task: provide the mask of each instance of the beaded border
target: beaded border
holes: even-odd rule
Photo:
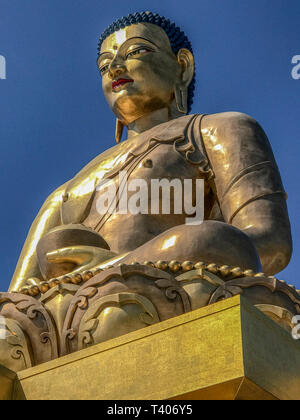
[[[214,263],[208,263],[200,262],[194,263],[190,261],[185,261],[182,263],[174,260],[170,261],[164,261],[160,260],[156,262],[146,261],[142,264],[135,262],[127,265],[145,265],[175,274],[183,273],[194,270],[205,270],[213,274],[222,276],[221,277],[230,279],[246,277],[265,278],[269,278],[277,280],[275,276],[267,276],[264,272],[256,273],[250,269],[243,270],[239,267],[235,267],[226,265],[218,265]],[[60,284],[66,284],[71,283],[77,285],[84,283],[98,274],[124,264],[119,264],[117,265],[111,265],[104,268],[96,267],[95,269],[86,271],[80,274],[81,273],[67,275],[59,279],[55,278],[48,281],[41,282],[40,284],[26,287],[24,287],[18,292],[14,292],[35,297],[44,293]],[[298,293],[300,298],[300,290],[297,290],[294,285],[288,284],[283,280],[279,280],[280,282],[285,284]]]

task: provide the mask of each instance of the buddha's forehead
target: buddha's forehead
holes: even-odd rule
[[[126,41],[130,42],[130,39],[133,43],[135,38],[140,38],[145,39],[156,44],[159,48],[170,51],[171,47],[169,39],[167,35],[163,29],[156,25],[148,23],[137,23],[139,24],[134,24],[121,29],[115,32],[106,38],[103,42],[101,46],[101,53],[108,51],[118,50]]]

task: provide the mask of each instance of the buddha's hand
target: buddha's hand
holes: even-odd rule
[[[72,271],[61,276],[56,279],[61,280],[66,275],[70,276],[78,274],[98,268],[101,263],[105,264],[105,262],[117,256],[117,254],[109,250],[92,246],[80,245],[76,246],[61,248],[47,253],[46,255],[49,262],[57,264],[58,263],[72,263],[77,267]]]

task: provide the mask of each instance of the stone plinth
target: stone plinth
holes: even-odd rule
[[[300,398],[300,342],[293,340],[290,334],[240,296],[236,296],[173,318],[66,356],[17,373],[15,381],[13,375],[5,370],[0,370],[1,398],[54,400],[59,399],[101,399],[105,400],[172,399],[225,399],[229,400],[274,399],[288,400]]]

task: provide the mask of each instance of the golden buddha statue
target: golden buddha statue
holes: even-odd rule
[[[24,286],[57,277],[90,269],[112,258],[121,263],[143,262],[147,260],[183,260],[211,262],[247,268],[272,275],[282,270],[288,263],[291,255],[292,245],[285,193],[270,145],[264,132],[257,122],[245,114],[230,112],[211,115],[189,115],[194,87],[194,59],[188,39],[175,25],[157,15],[148,12],[129,16],[116,22],[105,31],[100,40],[98,62],[104,95],[117,120],[116,137],[117,145],[99,155],[74,177],[49,196],[30,229],[9,290],[21,290]],[[204,222],[197,225],[185,225],[185,214],[98,214],[96,204],[98,196],[97,185],[102,179],[110,179],[119,189],[117,173],[127,171],[129,179],[144,179],[148,183],[153,179],[204,179]],[[123,126],[128,130],[128,140],[120,142]]]
[[[12,370],[18,371],[50,360],[241,293],[253,304],[286,329],[291,329],[293,316],[300,313],[300,292],[272,276],[288,264],[293,249],[285,194],[278,169],[267,137],[257,122],[245,114],[232,112],[209,115],[190,114],[194,91],[195,69],[191,45],[183,32],[168,20],[149,11],[128,16],[113,23],[100,37],[98,61],[104,95],[116,118],[116,145],[102,153],[48,197],[31,227],[8,292],[0,294],[0,320],[7,340],[0,340],[0,363]],[[121,142],[124,126],[129,134],[127,140]]]

